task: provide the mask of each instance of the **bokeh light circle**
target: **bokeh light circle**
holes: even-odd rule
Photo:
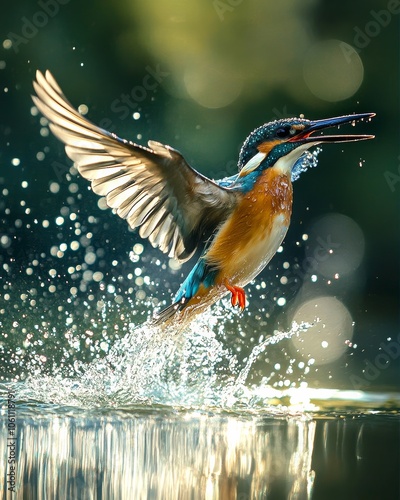
[[[296,323],[308,322],[312,325],[306,332],[293,337],[291,340],[297,351],[305,358],[309,360],[313,360],[313,364],[320,365],[333,362],[339,358],[348,348],[345,340],[351,340],[353,333],[353,321],[350,313],[343,303],[334,297],[328,296],[320,296],[305,302],[298,307],[294,314],[293,319]]]
[[[311,92],[320,99],[330,102],[335,102],[344,100],[349,98],[355,94],[361,85],[364,77],[364,69],[362,61],[358,53],[351,45],[339,40],[326,40],[314,44],[309,50],[306,55],[303,68],[303,74],[305,82]]]
[[[365,240],[363,232],[358,224],[351,218],[342,214],[334,213],[319,218],[313,225],[310,230],[310,240],[315,242],[315,246],[311,245],[306,249],[306,256],[312,260],[313,256],[318,264],[316,270],[327,278],[332,278],[336,275],[343,276],[349,275],[358,269],[363,260],[365,251]]]
[[[227,106],[236,100],[240,95],[242,88],[242,81],[238,78],[232,76],[229,71],[210,65],[196,65],[187,68],[184,75],[184,82],[186,90],[190,97],[203,107],[210,108],[219,108]]]

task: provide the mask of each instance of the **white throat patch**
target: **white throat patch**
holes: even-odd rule
[[[275,163],[274,168],[283,174],[290,175],[290,174],[295,163],[305,151],[307,151],[310,147],[315,146],[320,143],[316,141],[317,142],[312,142],[306,143],[298,147],[286,155],[282,157]]]
[[[242,177],[247,175],[256,169],[266,157],[266,153],[259,152],[249,160],[240,171],[239,173],[239,177]]]

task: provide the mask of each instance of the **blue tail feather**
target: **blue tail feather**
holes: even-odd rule
[[[171,318],[178,312],[182,311],[186,306],[192,297],[195,296],[199,289],[200,285],[202,285],[206,288],[213,286],[218,273],[218,269],[208,264],[202,256],[194,266],[194,267],[180,287],[176,295],[172,304],[157,314],[153,322],[158,325]]]
[[[180,287],[174,299],[174,302],[178,302],[183,298],[190,299],[196,294],[201,284],[208,288],[214,284],[218,269],[209,265],[202,256],[194,266],[194,267]]]

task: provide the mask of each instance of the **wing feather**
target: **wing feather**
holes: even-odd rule
[[[141,237],[148,238],[153,247],[158,247],[170,256],[182,261],[189,259],[200,244],[204,242],[229,215],[234,209],[238,200],[238,192],[229,188],[223,187],[192,169],[178,151],[157,141],[148,141],[148,148],[120,138],[93,124],[80,114],[69,102],[49,71],[44,74],[38,71],[33,84],[36,94],[33,98],[35,104],[41,112],[50,122],[49,126],[54,135],[64,143],[67,155],[72,159],[80,174],[91,182],[93,191],[97,194],[105,197],[108,205],[133,228],[140,227],[139,233]]]

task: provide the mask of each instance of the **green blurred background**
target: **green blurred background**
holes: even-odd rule
[[[48,249],[73,238],[73,227],[57,227],[53,220],[69,210],[87,218],[94,248],[107,249],[97,262],[104,274],[112,273],[113,261],[125,264],[113,278],[133,271],[127,255],[135,243],[148,244],[126,229],[125,222],[97,206],[98,199],[88,191],[86,183],[69,172],[70,164],[61,145],[50,133],[32,109],[30,96],[36,69],[50,69],[73,105],[87,107],[89,119],[121,136],[145,144],[149,138],[177,147],[194,167],[212,178],[234,174],[239,148],[250,131],[266,121],[302,114],[311,119],[361,112],[377,112],[376,118],[369,124],[357,124],[357,132],[377,134],[375,141],[327,146],[319,156],[319,167],[302,175],[295,185],[293,222],[286,238],[284,256],[277,256],[263,275],[269,290],[285,290],[280,279],[283,262],[293,262],[300,269],[321,231],[331,235],[319,218],[341,214],[350,219],[334,219],[350,222],[342,238],[354,239],[355,264],[346,277],[331,281],[326,271],[319,280],[322,295],[330,294],[345,303],[356,326],[353,341],[362,346],[354,352],[353,373],[362,378],[365,359],[374,363],[382,344],[398,336],[399,232],[398,204],[400,184],[399,127],[399,1],[324,2],[319,0],[272,2],[257,0],[130,1],[58,0],[34,2],[20,1],[3,7],[0,23],[0,252],[2,302],[0,306],[3,342],[8,343],[11,335],[26,337],[13,323],[33,316],[38,325],[52,309],[22,300],[36,274],[43,273],[38,290],[49,285],[48,270],[57,267],[58,283],[51,295],[54,306],[69,299],[68,268],[84,258],[78,252],[68,254],[61,263]],[[166,268],[162,277],[149,260],[148,268],[165,287],[150,289],[150,293],[167,301],[180,282],[183,273]],[[391,357],[373,380],[365,381],[363,388],[397,388],[398,359]],[[287,293],[287,311],[276,313],[275,325],[284,325],[301,285],[293,294]],[[262,292],[253,292],[249,310],[253,318],[263,306]],[[168,261],[161,253],[148,249],[153,260]],[[93,288],[80,286],[82,312],[86,294]],[[128,290],[120,278],[122,296]],[[24,272],[27,267],[34,268],[33,276]],[[42,220],[50,221],[49,227],[43,227]],[[302,234],[310,234],[306,243]]]

